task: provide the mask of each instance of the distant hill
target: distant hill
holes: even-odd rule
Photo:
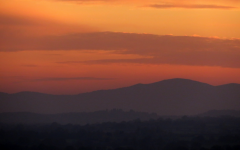
[[[145,120],[156,119],[160,117],[155,113],[151,113],[151,114],[143,112],[136,112],[132,110],[128,111],[127,112],[119,109],[114,109],[112,110],[104,110],[92,112],[71,113],[53,114],[41,114],[25,112],[7,113],[0,113],[0,123],[12,123],[37,124],[42,123],[47,124],[55,122],[62,124],[70,124],[68,123],[75,124],[81,124],[94,123],[111,122],[115,122],[130,121],[139,119],[141,120]]]
[[[171,79],[149,84],[139,84],[127,87],[109,90],[103,90],[86,93],[75,95],[54,95],[31,92],[23,92],[12,94],[0,93],[0,112],[24,112],[43,113],[47,114],[52,113],[81,112],[91,112],[99,110],[112,109],[116,108],[126,110],[131,110],[146,112],[155,112],[161,115],[194,115],[211,110],[240,110],[240,84],[229,84],[218,86],[213,86],[208,84],[186,79],[181,79],[177,78],[175,79]]]
[[[235,117],[240,117],[240,110],[211,110],[209,111],[208,111],[204,113],[197,115],[201,117],[207,116],[212,117],[230,117],[228,116]]]

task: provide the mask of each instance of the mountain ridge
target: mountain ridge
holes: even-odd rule
[[[41,94],[52,95],[61,95],[59,96],[66,95],[79,95],[87,93],[97,92],[100,91],[104,91],[115,90],[128,88],[141,86],[148,85],[146,86],[151,85],[156,85],[160,83],[168,82],[169,84],[169,81],[174,81],[174,82],[178,80],[179,81],[189,81],[193,83],[199,83],[203,85],[205,85],[210,87],[214,87],[231,86],[236,86],[240,88],[240,84],[236,83],[230,83],[218,85],[215,86],[207,83],[202,82],[189,79],[181,78],[174,78],[170,79],[167,79],[151,83],[143,84],[145,83],[138,83],[133,85],[122,87],[111,89],[104,89],[92,91],[83,93],[75,94],[52,94],[39,92],[31,91],[24,91],[13,93],[0,92],[0,94],[17,94],[24,93],[22,94],[29,93]]]
[[[101,90],[73,95],[54,95],[35,92],[30,93],[26,92],[16,94],[0,94],[0,112],[9,112],[27,111],[41,113],[61,113],[72,111],[76,112],[87,111],[94,111],[108,109],[115,109],[132,110],[147,112],[155,112],[161,115],[183,115],[196,114],[214,109],[240,109],[240,84],[227,84],[220,86],[214,86],[209,84],[187,79],[176,78],[174,79],[170,79],[148,84],[136,84],[128,87],[106,90]]]
[[[88,92],[76,94],[52,94],[39,92],[29,91],[24,91],[13,93],[0,92],[0,94],[10,94],[27,93],[34,93],[38,94],[55,95],[78,95],[82,94],[95,92],[98,91],[102,91],[115,90],[120,89],[133,87],[147,85],[156,85],[160,83],[172,81],[174,81],[174,82],[178,80],[179,81],[189,81],[193,83],[199,83],[205,85],[213,86],[215,87],[219,86],[232,85],[239,86],[240,88],[240,84],[236,83],[229,83],[220,85],[216,85],[216,86],[206,83],[202,82],[189,79],[181,78],[174,78],[170,79],[167,79],[151,83],[143,84],[145,83],[138,83],[133,85],[122,87],[111,89],[104,89]]]

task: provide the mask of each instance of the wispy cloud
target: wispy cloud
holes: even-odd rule
[[[69,78],[45,78],[35,79],[31,81],[36,81],[34,82],[39,81],[62,81],[77,80],[112,80],[115,78],[103,78],[89,77],[73,77]]]
[[[148,63],[153,63],[152,60],[152,58],[136,58],[134,59],[102,59],[96,60],[80,61],[67,61],[57,62],[55,63],[62,64],[75,64],[79,63],[88,64],[102,64],[117,63],[145,63],[143,64]]]
[[[177,8],[192,9],[234,9],[238,7],[235,7],[231,6],[219,5],[201,5],[197,4],[193,5],[185,5],[169,4],[154,4],[146,6],[148,7],[160,9],[164,9]]]
[[[239,8],[233,5],[239,3],[239,1],[237,0],[217,0],[219,1],[213,0],[168,0],[150,0],[146,1],[142,0],[55,0],[53,1],[72,2],[80,4],[104,4],[108,3],[113,4],[129,4],[137,6],[145,5],[145,6],[153,8],[164,9],[180,8],[187,9],[230,9]]]

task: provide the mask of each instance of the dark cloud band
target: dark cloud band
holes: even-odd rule
[[[51,36],[34,38],[22,37],[12,37],[8,39],[8,43],[2,43],[6,46],[1,47],[1,51],[9,51],[32,50],[105,50],[119,53],[124,54],[135,54],[144,57],[140,59],[104,60],[95,60],[87,63],[110,63],[115,63],[124,62],[133,63],[174,64],[195,65],[218,66],[225,67],[240,68],[240,39],[221,39],[204,37],[186,36],[177,36],[144,34],[113,32],[93,32],[91,33],[83,33],[59,36]],[[148,57],[150,58],[143,58]]]

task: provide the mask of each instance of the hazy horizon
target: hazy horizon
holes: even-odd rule
[[[113,88],[109,89],[99,89],[91,91],[89,91],[81,93],[80,92],[75,94],[60,94],[44,93],[36,91],[22,91],[11,93],[4,92],[0,91],[0,93],[15,94],[25,92],[29,92],[40,93],[44,94],[57,95],[76,95],[80,94],[89,93],[97,91],[113,90],[118,89],[125,88],[141,84],[146,85],[156,83],[163,81],[172,80],[178,79],[189,80],[198,82],[211,85],[212,86],[219,86],[231,84],[240,84],[238,83],[228,83],[216,85],[211,84],[207,83],[194,80],[181,78],[172,78],[170,79],[166,79],[159,81],[148,83],[138,83],[124,86],[120,87]]]
[[[131,110],[146,112],[154,112],[163,115],[192,115],[216,109],[217,110],[225,110],[229,109],[236,110],[240,109],[240,84],[229,84],[218,86],[214,86],[204,83],[186,79],[176,78],[178,79],[171,79],[149,84],[138,84],[126,87],[108,90],[101,90],[74,95],[53,95],[31,92],[22,92],[14,94],[8,94],[0,93],[0,112],[19,112],[23,111],[39,113],[50,113],[81,112],[85,111],[89,112],[93,111],[109,109],[116,109]]]

